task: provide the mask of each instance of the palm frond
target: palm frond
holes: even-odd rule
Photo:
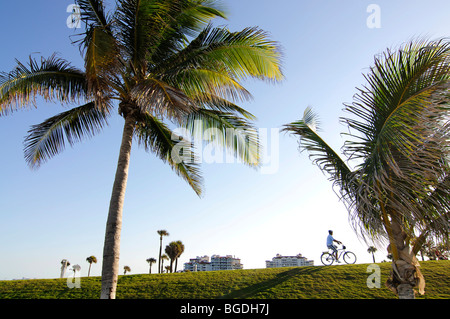
[[[198,67],[215,71],[223,74],[236,81],[239,81],[249,77],[273,81],[279,81],[284,77],[281,68],[281,52],[278,43],[269,39],[268,34],[262,30],[256,27],[248,28],[238,32],[231,32],[225,28],[213,28],[210,24],[201,32],[197,38],[192,41],[182,50],[171,58],[166,60],[166,64],[162,63],[157,66],[155,72],[159,71],[164,74],[175,74],[185,70]],[[173,65],[178,66],[173,69]]]
[[[219,111],[226,113],[236,114],[238,116],[242,116],[248,120],[254,120],[257,118],[253,114],[233,103],[221,97],[211,94],[203,93],[196,99],[196,103],[202,107],[198,107],[208,109]]]
[[[231,101],[246,101],[252,98],[251,94],[238,82],[231,77],[225,72],[220,72],[215,70],[200,68],[191,68],[189,69],[179,71],[174,77],[165,76],[163,77],[168,83],[172,83],[182,90],[190,98],[199,102],[210,101],[210,97],[214,96]]]
[[[345,205],[349,213],[349,219],[355,231],[360,235],[362,239],[367,240],[366,231],[370,234],[369,239],[382,238],[385,233],[380,217],[380,211],[377,205],[377,198],[373,196],[372,189],[364,181],[364,171],[360,170],[352,171],[339,154],[330,147],[317,132],[320,130],[320,123],[318,115],[309,107],[304,112],[303,119],[284,125],[283,131],[299,136],[299,151],[307,151],[313,163],[321,169],[337,189],[339,198]],[[366,209],[360,210],[361,206]]]
[[[72,66],[66,60],[59,58],[54,54],[46,59],[42,57],[40,63],[30,56],[28,66],[17,60],[17,65],[13,71],[0,74],[0,114],[4,114],[9,112],[34,103],[36,96],[39,95],[48,101],[58,101],[64,103],[78,102],[87,98],[87,85],[85,75],[82,71]]]
[[[220,147],[224,148],[243,163],[252,167],[259,167],[260,163],[260,144],[257,130],[252,124],[236,115],[215,110],[204,109],[200,108],[190,113],[186,118],[184,122],[184,126],[194,138],[203,142],[206,141]]]
[[[165,23],[159,25],[159,37],[152,37],[151,46],[149,49],[149,55],[152,66],[157,66],[163,63],[167,60],[168,56],[179,51],[188,40],[188,38],[195,38],[207,26],[211,19],[219,17],[226,18],[224,10],[218,6],[216,1],[204,0],[200,1],[184,0],[186,1],[171,0],[163,2],[167,5],[166,13],[168,18],[164,19]]]
[[[81,19],[84,22],[88,25],[91,25],[101,27],[107,27],[110,22],[104,5],[103,0],[75,0],[75,3],[80,7]]]
[[[201,196],[202,192],[202,186],[203,180],[200,173],[199,165],[196,160],[193,145],[188,141],[177,135],[168,128],[165,124],[155,117],[146,112],[139,120],[135,130],[135,134],[140,145],[144,147],[148,151],[154,153],[161,159],[172,167],[172,169],[190,185],[197,195]],[[188,154],[178,154],[185,151]]]
[[[308,153],[314,164],[318,165],[320,169],[328,174],[330,179],[341,188],[345,188],[347,187],[351,171],[345,162],[341,158],[317,133],[320,123],[318,117],[309,106],[304,112],[303,119],[284,125],[282,131],[291,133],[300,136],[299,144],[300,150],[306,150]]]
[[[158,64],[179,47],[180,44],[187,40],[186,36],[192,36],[212,18],[224,15],[221,11],[213,5],[212,1],[174,0],[119,0],[116,15],[117,24],[122,44],[125,51],[134,68],[137,75],[142,76],[146,70],[148,58],[150,64]]]
[[[102,105],[115,88],[114,83],[111,78],[116,77],[118,72],[121,68],[121,64],[119,60],[120,54],[118,44],[112,33],[103,27],[94,27],[90,26],[87,32],[84,41],[86,43],[85,62],[86,77],[88,86],[88,91],[95,99],[98,105]]]
[[[108,114],[107,109],[99,109],[93,101],[54,116],[39,124],[32,126],[24,142],[25,148],[24,147],[25,158],[30,167],[38,167],[43,163],[63,150],[67,141],[71,146],[85,138],[91,137],[100,131],[107,122]]]

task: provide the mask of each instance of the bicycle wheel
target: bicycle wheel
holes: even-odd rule
[[[348,264],[354,264],[356,261],[356,255],[352,252],[348,251],[344,253],[343,258],[344,262]]]
[[[327,266],[332,265],[334,261],[334,257],[329,253],[328,252],[324,252],[321,256],[321,260],[324,265]]]

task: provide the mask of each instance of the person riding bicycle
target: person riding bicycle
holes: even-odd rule
[[[333,242],[335,242],[339,244],[341,244],[343,243],[333,238],[333,232],[332,230],[328,230],[329,234],[327,237],[327,241],[326,243],[328,248],[332,250],[334,252],[335,258],[338,263],[340,262],[338,259],[338,253],[337,246],[333,245]]]

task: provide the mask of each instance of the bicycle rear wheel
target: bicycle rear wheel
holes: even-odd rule
[[[334,261],[334,257],[329,253],[328,252],[324,252],[321,256],[321,262],[326,266],[332,265]]]
[[[343,258],[344,262],[348,264],[354,264],[356,261],[356,255],[352,252],[348,251],[344,253]]]

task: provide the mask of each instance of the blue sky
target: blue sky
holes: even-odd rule
[[[156,230],[165,228],[170,234],[164,241],[182,240],[186,248],[180,260],[181,264],[196,256],[219,254],[240,257],[245,268],[265,268],[265,261],[278,254],[291,255],[301,253],[319,265],[328,229],[333,229],[336,237],[356,253],[360,263],[371,262],[372,258],[367,252],[367,245],[358,239],[350,226],[347,212],[331,189],[331,184],[318,168],[312,165],[306,153],[298,153],[296,139],[288,134],[270,135],[277,143],[270,147],[265,167],[276,169],[268,175],[238,164],[203,164],[206,194],[201,199],[161,161],[134,144],[125,201],[121,246],[121,268],[129,264],[133,273],[148,273],[147,257],[158,257],[159,240]],[[344,103],[350,103],[357,87],[364,85],[362,73],[366,73],[373,61],[374,55],[418,36],[433,38],[449,36],[450,27],[450,4],[449,0],[409,1],[345,0],[302,1],[230,0],[224,2],[229,19],[216,21],[216,25],[227,25],[232,31],[256,25],[269,32],[283,47],[285,81],[275,85],[251,80],[244,83],[253,95],[254,100],[240,104],[258,117],[257,126],[269,132],[301,117],[305,108],[311,105],[321,118],[322,136],[338,151],[344,142],[340,134],[347,129],[339,122]],[[38,101],[38,108],[16,112],[9,116],[0,118],[0,146],[1,150],[0,183],[0,280],[18,278],[54,278],[59,276],[61,260],[65,258],[73,264],[81,264],[81,274],[86,276],[88,267],[86,257],[96,255],[100,262],[92,267],[91,275],[100,275],[105,224],[120,142],[123,120],[118,116],[112,118],[109,126],[100,134],[63,152],[35,171],[27,167],[23,154],[23,139],[30,126],[68,108]],[[15,65],[15,59],[25,62],[29,55],[47,57],[55,52],[81,68],[83,63],[77,47],[71,44],[70,36],[78,32],[65,25],[71,0],[45,0],[39,1],[0,2],[0,27],[2,31],[2,47],[0,51],[0,71],[10,71]],[[366,21],[370,14],[366,8],[371,4],[377,4],[381,10],[381,28],[368,28]],[[384,247],[375,255],[378,261],[386,258]]]

